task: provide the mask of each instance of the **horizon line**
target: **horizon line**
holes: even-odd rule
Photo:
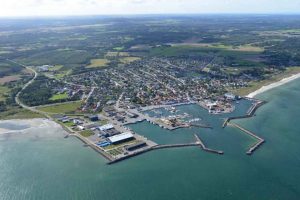
[[[300,15],[300,12],[296,13],[282,12],[258,13],[252,12],[254,13],[239,13],[235,12],[231,13],[227,12],[221,13],[215,13],[210,13],[160,13],[140,13],[128,14],[130,13],[124,14],[90,14],[70,15],[23,15],[17,16],[19,15],[13,16],[1,16],[0,14],[0,19],[20,19],[31,18],[29,19],[36,18],[70,18],[75,17],[73,18],[79,17],[77,18],[86,17],[118,17],[137,16],[209,16],[207,15],[214,16],[219,16],[226,15],[231,16],[229,15],[235,16],[239,15],[266,16],[278,16],[282,15],[289,16],[295,16]]]

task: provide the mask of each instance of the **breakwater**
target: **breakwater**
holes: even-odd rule
[[[254,133],[244,128],[237,124],[233,123],[229,123],[229,125],[233,126],[239,129],[245,133],[258,140],[258,142],[256,143],[251,147],[250,148],[246,153],[249,155],[250,155],[257,149],[265,142],[265,140],[261,138]]]
[[[208,148],[207,148],[197,134],[194,134],[194,135],[196,139],[196,143],[205,151],[212,153],[220,154],[224,154],[224,153],[223,151],[215,150]]]
[[[256,99],[245,97],[243,98],[245,99],[255,101],[253,104],[248,110],[246,114],[247,115],[238,116],[234,117],[230,117],[225,119],[223,124],[222,126],[224,129],[231,120],[240,119],[249,118],[253,117],[257,109],[266,103],[268,102]]]

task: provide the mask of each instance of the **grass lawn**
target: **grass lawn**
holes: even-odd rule
[[[232,91],[232,92],[241,96],[245,96],[252,92],[253,92],[261,88],[262,87],[270,84],[281,80],[282,79],[293,75],[294,74],[300,73],[300,67],[288,67],[287,70],[282,73],[276,75],[272,77],[272,78],[257,82],[251,82],[249,87],[239,89],[235,90]]]
[[[66,92],[61,94],[56,94],[51,97],[50,100],[54,100],[52,101],[58,100],[67,99],[68,98],[68,94]]]
[[[2,112],[0,112],[0,120],[17,119],[26,119],[39,118],[43,118],[46,117],[40,114],[29,111],[22,108],[16,107],[10,107],[8,111]]]
[[[69,121],[70,122],[62,123],[62,124],[66,126],[71,127],[75,125],[73,122]]]
[[[81,131],[80,134],[85,137],[90,137],[88,136],[94,135],[94,132],[90,130],[83,130],[85,131]]]
[[[80,106],[81,106],[81,102],[79,101],[75,101],[77,102],[72,102],[59,104],[47,106],[39,107],[37,109],[45,112],[52,113],[67,113],[65,114],[71,113],[75,113]]]
[[[109,60],[105,59],[92,59],[90,62],[91,64],[85,67],[88,68],[103,67],[107,66],[107,65],[109,62]]]

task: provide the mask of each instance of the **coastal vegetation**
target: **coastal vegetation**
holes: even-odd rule
[[[26,119],[39,118],[43,118],[46,116],[27,110],[22,108],[16,107],[8,107],[10,108],[5,111],[1,111],[0,114],[0,120],[18,119]]]
[[[261,88],[261,87],[269,85],[269,84],[277,82],[283,79],[299,73],[300,73],[300,67],[289,67],[289,68],[285,70],[285,71],[271,76],[273,77],[267,77],[269,78],[259,81],[255,81],[251,82],[249,86],[244,88],[242,88],[235,90],[231,91],[241,96],[244,96],[249,94]]]

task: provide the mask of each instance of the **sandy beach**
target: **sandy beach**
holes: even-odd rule
[[[300,73],[298,73],[286,78],[284,78],[281,80],[277,82],[269,84],[270,85],[263,86],[259,89],[247,95],[246,97],[253,98],[259,94],[260,94],[267,91],[277,87],[285,84],[296,79],[300,78]]]

